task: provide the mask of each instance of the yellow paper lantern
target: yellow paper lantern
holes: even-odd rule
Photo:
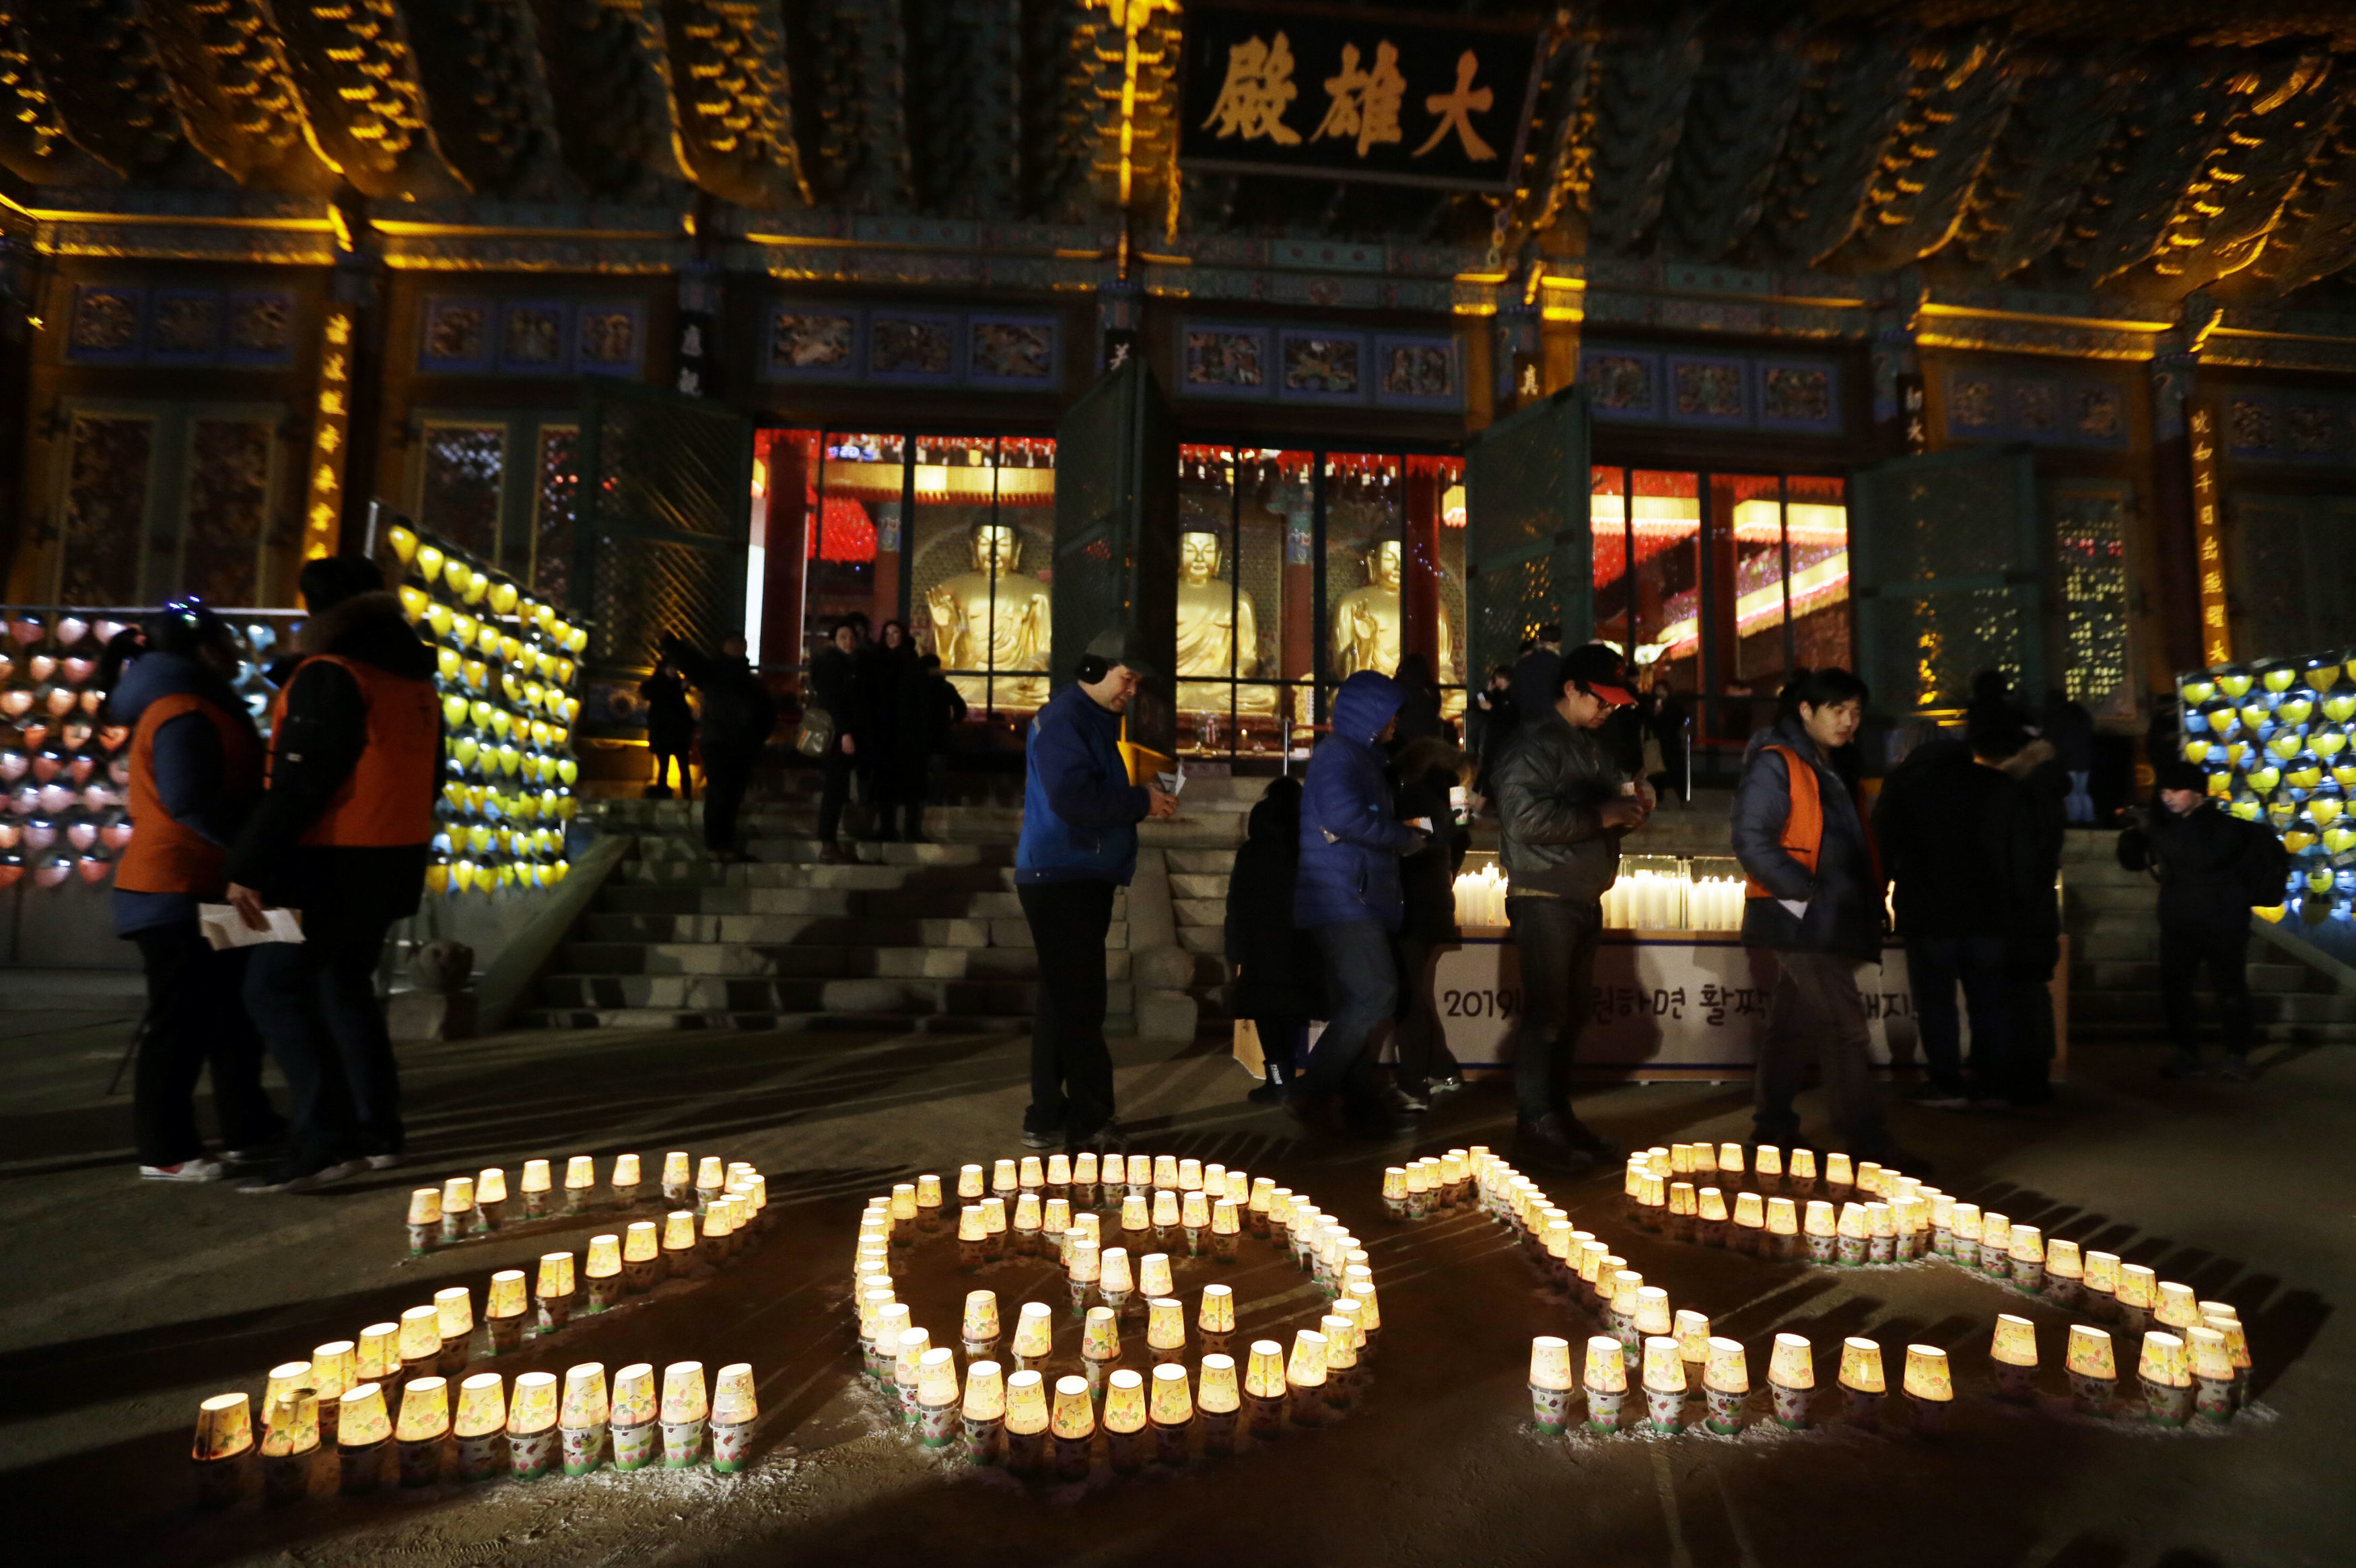
[[[429,891],[438,895],[445,893],[451,885],[451,868],[446,862],[437,861],[428,865],[425,876],[426,884]]]
[[[490,579],[484,573],[476,571],[471,576],[464,595],[465,601],[469,604],[480,603],[485,600],[490,584]]]
[[[489,602],[494,611],[502,615],[509,614],[514,609],[520,595],[513,583],[506,581],[494,582],[489,591]]]
[[[402,525],[395,524],[387,530],[387,541],[397,560],[406,567],[418,552],[418,539],[413,531]]]
[[[559,760],[557,766],[558,774],[565,785],[570,786],[577,781],[580,767],[574,758],[565,757]]]
[[[471,765],[478,749],[478,741],[471,734],[461,734],[449,742],[450,752],[463,766]]]
[[[466,684],[470,688],[477,691],[483,691],[487,688],[487,667],[482,660],[466,660],[463,667]]]
[[[444,682],[455,681],[461,672],[459,656],[447,646],[437,648],[435,652],[437,673]]]
[[[455,730],[466,722],[469,714],[469,704],[465,697],[453,694],[443,699],[442,709],[446,727]]]
[[[503,631],[499,637],[498,649],[502,660],[509,664],[517,663],[522,656],[523,645],[519,639]]]
[[[484,621],[478,623],[475,641],[477,650],[487,657],[498,653],[500,645],[501,635],[498,626],[494,622]]]
[[[445,558],[444,553],[437,546],[421,543],[416,550],[415,561],[424,581],[430,585],[443,571]]]
[[[421,620],[430,601],[424,592],[405,583],[397,590],[404,618],[413,625]]]

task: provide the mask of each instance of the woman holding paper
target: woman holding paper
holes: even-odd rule
[[[259,1160],[283,1139],[284,1125],[261,1086],[262,1044],[241,1001],[248,951],[215,951],[199,930],[198,904],[225,896],[224,849],[262,793],[262,744],[251,717],[227,683],[240,661],[230,626],[192,599],[168,603],[141,628],[121,634],[107,651],[100,677],[113,721],[130,726],[128,805],[134,833],[117,867],[112,904],[116,933],[140,946],[149,1000],[134,1076],[134,1138],[143,1179],[198,1182],[219,1179],[224,1166],[208,1156],[194,1116],[194,1093],[198,1078],[210,1066],[215,1106],[230,1163]]]

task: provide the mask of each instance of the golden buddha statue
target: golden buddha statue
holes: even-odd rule
[[[1258,675],[1258,653],[1256,611],[1249,593],[1236,591],[1219,575],[1224,552],[1219,536],[1210,531],[1188,530],[1180,535],[1174,666],[1178,674],[1177,706],[1181,711],[1226,713],[1230,705],[1226,676],[1248,678]],[[1239,686],[1233,689],[1236,712],[1267,717],[1277,711],[1275,687]],[[1216,683],[1198,677],[1219,677]]]
[[[933,626],[935,649],[947,671],[994,670],[994,681],[976,674],[951,674],[950,683],[970,705],[1036,709],[1047,700],[1052,613],[1049,587],[1035,577],[1018,572],[1022,540],[1012,526],[980,523],[971,532],[971,569],[925,590],[926,607]]]
[[[1401,655],[1402,627],[1401,592],[1402,549],[1398,540],[1385,540],[1365,558],[1369,581],[1347,593],[1333,609],[1332,634],[1334,677],[1342,680],[1364,669],[1388,676],[1396,674]],[[1437,613],[1435,677],[1442,682],[1455,678],[1451,630],[1444,606]]]

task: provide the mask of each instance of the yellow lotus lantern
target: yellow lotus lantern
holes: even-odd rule
[[[2328,893],[2332,890],[2335,875],[2333,869],[2327,865],[2315,867],[2308,872],[2305,879],[2307,890],[2310,892],[2319,894]]]
[[[416,550],[415,562],[423,580],[430,585],[443,572],[445,558],[444,552],[434,545],[421,543]]]
[[[536,747],[546,748],[549,743],[550,728],[544,720],[534,719],[529,726],[529,733],[532,742]]]
[[[2263,808],[2254,797],[2235,798],[2228,808],[2231,814],[2245,821],[2257,822],[2263,815]]]
[[[535,603],[530,606],[532,622],[545,634],[552,631],[557,621],[556,610],[552,605],[543,603]]]
[[[564,640],[564,645],[570,652],[577,654],[585,649],[587,635],[585,628],[573,627]]]
[[[429,891],[437,895],[446,893],[451,884],[451,867],[444,861],[436,861],[428,865],[425,875],[426,885]]]
[[[475,642],[477,649],[487,659],[498,653],[500,644],[500,634],[496,623],[486,621],[479,624]]]
[[[563,701],[562,716],[567,724],[576,720],[581,709],[581,703],[577,698],[567,697]]]
[[[2303,790],[2312,790],[2319,785],[2322,776],[2322,768],[2316,759],[2310,756],[2297,760],[2284,774],[2290,784]]]
[[[2296,756],[2304,747],[2304,738],[2294,731],[2286,729],[2278,732],[2265,743],[2265,749],[2267,754],[2280,761],[2287,761]]]
[[[2285,664],[2267,667],[2260,677],[2262,686],[2269,692],[2279,693],[2286,691],[2298,681],[2300,672],[2297,667]]]
[[[567,787],[578,781],[579,765],[576,760],[571,757],[559,758],[557,764],[558,774]]]
[[[469,709],[475,727],[479,731],[487,731],[490,729],[494,709],[487,699],[477,699],[471,702]]]
[[[442,792],[444,799],[453,812],[463,812],[466,807],[465,787],[459,782],[454,780],[444,783]]]
[[[464,766],[472,766],[480,743],[473,734],[461,734],[449,741],[449,752]]]
[[[455,617],[449,607],[437,602],[429,602],[422,612],[425,623],[436,639],[445,639],[451,632]]]
[[[479,691],[487,689],[487,667],[482,660],[466,660],[464,665],[465,682],[470,688]]]
[[[477,784],[468,784],[466,788],[469,811],[478,813],[483,809],[487,793],[483,785]]]
[[[512,704],[522,705],[526,700],[524,686],[511,671],[502,670],[500,677],[501,689],[508,701]]]
[[[2321,837],[2327,851],[2336,856],[2356,848],[2356,827],[2351,827],[2343,822],[2326,828]]]
[[[2308,813],[2320,828],[2328,828],[2340,820],[2345,810],[2346,803],[2341,797],[2324,795],[2311,797],[2308,804]]]
[[[2278,766],[2269,765],[2250,770],[2245,776],[2251,788],[2262,795],[2271,793],[2281,782],[2282,771]]]
[[[469,715],[469,702],[463,696],[453,694],[444,697],[442,700],[442,710],[446,727],[455,730],[466,722]]]
[[[2344,723],[2356,715],[2356,690],[2335,690],[2325,697],[2320,705],[2325,717],[2335,723]]]
[[[2215,673],[2216,684],[2225,696],[2238,702],[2251,688],[2254,677],[2245,669],[2229,667]]]
[[[569,822],[573,818],[577,811],[577,801],[568,793],[560,793],[556,807],[556,815],[560,820]]]
[[[478,857],[487,852],[491,845],[492,829],[486,825],[476,824],[466,829],[466,839],[468,847]]]
[[[2318,842],[2319,835],[2311,820],[2301,821],[2296,818],[2282,828],[2281,837],[2285,848],[2295,856]]]
[[[2344,789],[2356,789],[2356,755],[2352,755],[2348,761],[2335,762],[2329,771],[2332,779]]]
[[[445,558],[444,569],[444,577],[449,588],[454,592],[463,594],[473,575],[472,570],[463,559],[453,556]]]
[[[518,772],[521,753],[510,743],[503,743],[498,749],[498,762],[501,772],[511,777]]]
[[[503,581],[494,583],[490,589],[489,601],[494,611],[503,616],[513,612],[519,599],[519,592],[512,582]]]
[[[499,650],[502,660],[509,664],[514,664],[520,660],[525,647],[520,640],[511,635],[502,633],[499,643]]]
[[[2276,904],[2269,906],[2254,906],[2254,912],[2270,923],[2280,923],[2286,914],[2286,905]]]
[[[435,649],[437,672],[444,682],[456,679],[460,672],[460,656],[453,649],[445,646]]]
[[[477,618],[454,610],[449,614],[451,641],[462,653],[470,649],[479,630],[480,624]]]
[[[2339,730],[2322,730],[2310,736],[2310,748],[2319,757],[2327,761],[2334,757],[2348,745],[2349,737]]]
[[[419,542],[413,531],[402,525],[396,524],[388,528],[387,542],[397,560],[406,568],[417,553]]]
[[[430,601],[428,595],[419,589],[405,583],[397,590],[404,618],[413,626],[421,620]]]
[[[2180,698],[2187,705],[2197,706],[2209,700],[2216,694],[2216,686],[2214,681],[2203,676],[2187,678],[2180,687]]]
[[[552,882],[562,882],[569,874],[569,860],[558,859],[551,868]]]
[[[572,683],[576,667],[573,660],[566,658],[560,658],[555,661],[555,675],[560,685],[568,686]]]
[[[2211,742],[2203,739],[2196,737],[2185,741],[2180,752],[2186,761],[2196,763],[2203,762],[2211,749]]]
[[[2297,725],[2305,723],[2315,709],[2314,699],[2303,694],[2295,694],[2285,698],[2276,709],[2276,719],[2287,725]]]

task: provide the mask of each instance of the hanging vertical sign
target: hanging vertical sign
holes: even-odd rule
[[[2216,473],[2215,411],[2210,404],[2196,401],[2190,411],[2190,445],[2196,549],[2199,571],[2202,643],[2206,665],[2215,667],[2233,659]]]
[[[348,432],[351,366],[357,313],[351,305],[329,304],[322,327],[314,432],[309,456],[302,559],[336,553],[338,548]]]
[[[1186,8],[1180,101],[1180,162],[1203,170],[1304,175],[1504,192],[1515,188],[1543,62],[1539,34],[1529,23],[1444,21],[1335,7],[1191,0]]]

